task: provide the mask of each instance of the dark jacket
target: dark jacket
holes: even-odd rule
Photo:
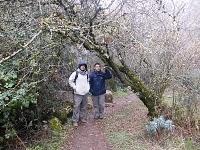
[[[90,82],[89,80],[90,84],[90,93],[94,96],[96,96],[101,95],[106,93],[106,91],[105,80],[108,79],[112,78],[112,75],[110,71],[106,69],[105,72],[99,71],[98,72],[96,71],[90,73],[89,78]]]

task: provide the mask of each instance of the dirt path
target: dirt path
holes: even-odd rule
[[[126,96],[120,96],[114,98],[114,107],[106,107],[106,118],[102,120],[97,120],[99,121],[93,119],[92,113],[89,115],[87,124],[82,124],[77,128],[70,131],[70,137],[65,140],[61,149],[64,150],[166,150],[175,149],[180,150],[187,149],[187,143],[184,142],[184,138],[179,135],[175,133],[169,134],[162,134],[159,140],[156,140],[156,138],[150,137],[146,134],[145,130],[145,125],[149,121],[147,117],[147,113],[148,113],[147,109],[141,101],[132,93],[130,93]]]
[[[87,124],[84,124],[80,125],[76,130],[75,128],[73,135],[70,140],[71,141],[70,146],[70,150],[104,150],[108,150],[110,149],[108,143],[107,145],[106,139],[104,136],[103,131],[102,133],[100,126],[99,128],[98,122],[93,120],[92,117],[91,115]]]
[[[112,146],[107,143],[101,124],[101,121],[103,120],[97,120],[99,121],[93,119],[92,113],[91,112],[88,118],[88,123],[86,124],[81,124],[78,128],[73,130],[73,133],[71,137],[70,138],[70,142],[66,149],[65,145],[62,149],[78,150],[111,150],[112,148]],[[111,114],[119,110],[133,102],[137,99],[135,95],[134,94],[130,94],[130,95],[118,98],[115,98],[114,106],[112,107],[107,107],[106,110],[106,116],[110,116],[108,115]]]

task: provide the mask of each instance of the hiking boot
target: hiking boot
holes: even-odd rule
[[[83,123],[87,123],[87,120],[85,119],[81,119],[82,124]]]
[[[99,116],[94,116],[95,121],[96,120],[99,119]]]
[[[75,127],[78,127],[78,123],[74,122],[76,123],[73,123],[74,128]]]
[[[104,116],[99,116],[99,119],[104,119]]]

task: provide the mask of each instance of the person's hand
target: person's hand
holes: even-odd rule
[[[106,65],[105,64],[104,68],[108,68],[110,66]]]
[[[109,66],[108,65],[104,65],[103,69],[109,68]]]
[[[107,65],[106,65],[102,68],[105,70],[103,71],[108,70],[111,68]]]
[[[101,70],[103,72],[105,72],[106,68],[104,65]]]
[[[73,88],[74,92],[76,90],[76,86],[74,86]]]

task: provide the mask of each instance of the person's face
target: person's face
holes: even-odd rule
[[[80,68],[80,70],[84,71],[86,69],[85,66],[86,65],[81,65]]]
[[[101,71],[101,66],[97,64],[98,65],[95,65],[94,69],[97,71]]]

